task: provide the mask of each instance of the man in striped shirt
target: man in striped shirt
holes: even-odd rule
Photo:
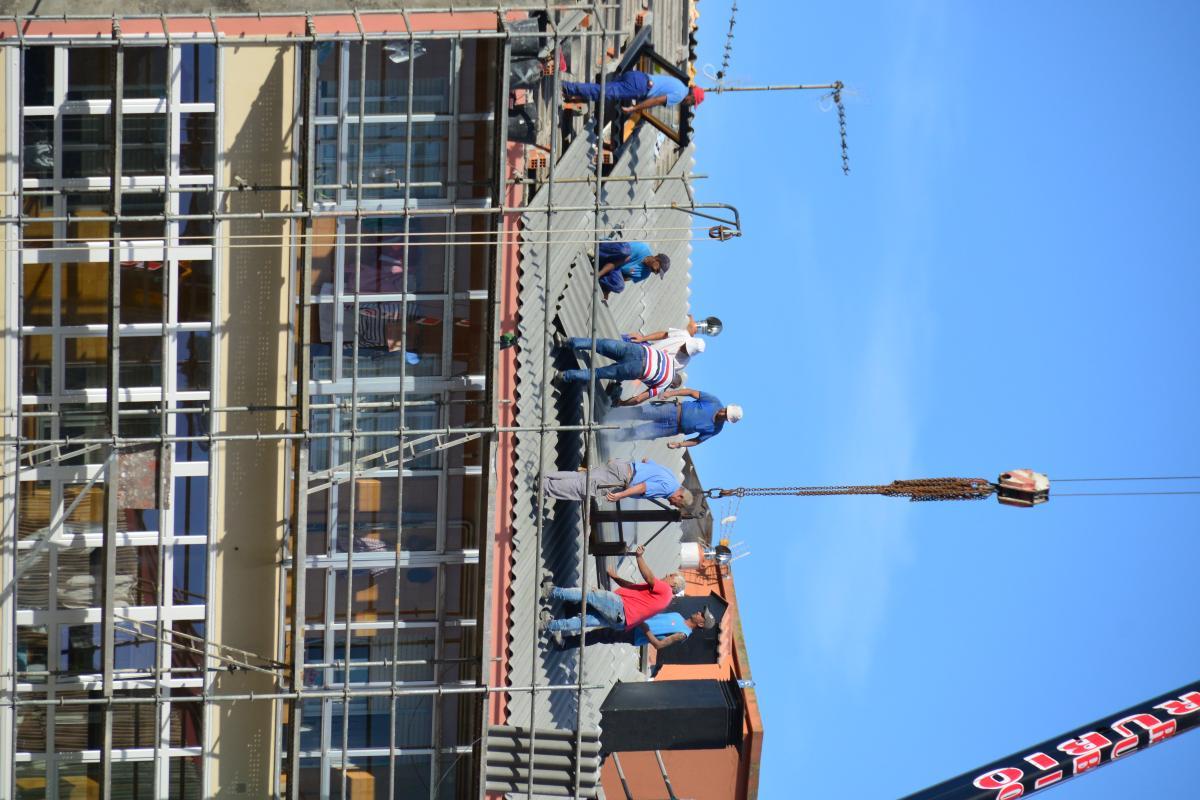
[[[644,344],[627,342],[611,339],[596,339],[596,353],[613,360],[614,363],[595,368],[596,379],[629,380],[641,380],[647,388],[643,394],[647,397],[653,397],[668,389],[682,384],[683,372],[677,372],[672,358],[666,351]],[[568,346],[575,351],[591,351],[592,339],[584,337],[571,337],[568,341]],[[562,372],[563,379],[567,381],[588,381],[589,369],[570,369]]]

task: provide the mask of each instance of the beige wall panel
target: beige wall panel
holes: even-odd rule
[[[216,521],[216,581],[213,634],[216,641],[273,658],[278,634],[279,565],[285,528],[288,474],[283,441],[234,441],[217,445],[220,453]],[[222,252],[221,379],[217,405],[285,404],[289,299],[287,222],[240,220],[225,223]],[[253,185],[286,185],[292,173],[294,54],[290,47],[228,47],[224,52],[222,79],[224,169],[221,184],[233,185],[235,175]],[[271,797],[277,703],[270,701],[219,703],[209,713],[214,757],[208,765],[212,797]],[[236,433],[280,430],[288,424],[285,415],[276,411],[221,415],[225,430]],[[233,192],[226,207],[233,212],[285,210],[289,195],[278,192]],[[266,676],[244,673],[224,674],[216,681],[216,693],[268,692],[282,688]],[[228,246],[248,241],[275,242],[275,247],[241,248]],[[247,241],[247,235],[272,237]]]

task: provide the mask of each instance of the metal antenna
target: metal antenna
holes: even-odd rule
[[[724,77],[728,70],[730,62],[738,7],[735,0],[732,4],[728,30],[724,47],[721,69],[716,73],[716,77],[719,87],[723,85]]]
[[[848,156],[845,109],[842,100],[843,82],[837,81],[829,84],[800,84],[726,87],[720,83],[703,91],[718,94],[729,92],[787,91],[806,90],[828,90],[828,94],[823,96],[832,100],[837,110],[838,116],[843,173],[849,175],[850,170]],[[717,73],[718,82],[723,77],[724,64],[722,71]]]

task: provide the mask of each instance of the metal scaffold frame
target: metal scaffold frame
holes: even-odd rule
[[[14,569],[23,550],[18,543],[17,524],[20,515],[18,481],[27,473],[47,463],[58,466],[84,454],[100,452],[104,466],[89,473],[91,482],[105,482],[101,540],[100,623],[100,676],[95,691],[74,696],[47,696],[44,685],[28,681],[70,670],[56,670],[50,662],[44,672],[19,668],[15,635],[0,670],[0,724],[0,744],[7,748],[0,756],[0,788],[0,800],[9,796],[15,784],[8,754],[19,748],[11,732],[14,715],[23,708],[63,709],[74,706],[95,710],[103,721],[99,755],[101,796],[111,796],[114,758],[113,733],[115,710],[123,706],[153,705],[157,731],[167,730],[171,724],[169,705],[199,703],[206,707],[221,703],[267,701],[287,710],[278,716],[287,735],[279,741],[279,783],[272,789],[293,798],[301,798],[300,772],[305,751],[301,724],[305,700],[322,701],[326,722],[333,702],[341,702],[343,722],[336,749],[350,750],[350,704],[373,697],[388,702],[387,746],[389,798],[395,795],[397,759],[408,751],[398,737],[401,712],[397,698],[432,696],[432,722],[429,775],[431,797],[439,796],[439,785],[475,745],[478,755],[471,779],[479,798],[484,794],[482,771],[487,749],[487,707],[491,694],[574,692],[577,696],[574,738],[571,746],[574,775],[570,790],[577,799],[587,790],[580,765],[584,756],[583,693],[605,688],[585,681],[581,646],[577,677],[568,683],[540,685],[536,667],[538,642],[534,639],[534,671],[524,685],[493,685],[488,682],[488,638],[497,634],[488,623],[489,613],[476,610],[479,654],[471,656],[479,676],[474,680],[442,683],[440,670],[433,685],[410,684],[401,678],[402,668],[428,665],[436,670],[469,659],[453,655],[446,640],[448,630],[467,626],[447,620],[447,560],[435,560],[433,645],[428,658],[405,658],[398,647],[405,625],[397,611],[390,616],[390,659],[351,660],[356,557],[370,565],[361,569],[391,569],[396,576],[409,567],[405,550],[405,467],[412,462],[474,442],[482,443],[482,464],[490,465],[501,437],[514,433],[529,433],[539,438],[538,485],[545,473],[546,436],[582,432],[585,453],[592,453],[596,433],[616,426],[595,421],[590,404],[584,404],[582,424],[560,424],[550,417],[549,403],[543,403],[538,425],[498,424],[500,403],[496,382],[500,311],[499,277],[506,249],[506,226],[519,216],[531,213],[546,214],[548,221],[565,212],[587,212],[592,216],[592,227],[573,232],[576,237],[567,242],[547,232],[546,261],[559,245],[582,242],[590,245],[597,265],[606,211],[679,210],[740,227],[736,209],[721,203],[608,203],[602,194],[606,182],[634,182],[648,179],[627,175],[604,175],[604,159],[597,153],[594,175],[584,178],[557,178],[555,164],[563,150],[559,124],[551,125],[547,178],[541,182],[548,202],[535,210],[522,204],[506,205],[508,187],[529,185],[534,181],[521,175],[509,175],[506,158],[508,76],[513,39],[534,34],[512,30],[508,19],[511,9],[501,5],[487,12],[495,17],[496,31],[420,31],[411,18],[426,13],[457,13],[454,8],[399,12],[405,32],[374,32],[366,22],[373,12],[353,12],[356,33],[321,33],[319,23],[326,14],[306,14],[303,34],[231,37],[220,30],[223,20],[282,17],[295,14],[208,15],[209,32],[184,35],[173,32],[168,15],[111,18],[111,37],[99,39],[91,34],[71,33],[49,37],[26,36],[29,20],[19,17],[0,17],[0,32],[10,24],[16,36],[0,35],[0,58],[7,58],[7,48],[16,47],[15,57],[8,60],[19,72],[11,81],[21,88],[16,101],[17,121],[9,120],[9,130],[16,133],[15,173],[0,193],[10,291],[6,314],[17,322],[6,340],[6,359],[20,363],[24,318],[24,226],[33,218],[25,214],[26,197],[53,197],[72,192],[106,192],[111,213],[87,216],[89,222],[110,224],[110,237],[99,240],[108,250],[108,309],[103,331],[108,346],[104,404],[107,435],[72,436],[61,432],[41,435],[26,430],[26,423],[51,418],[59,412],[24,408],[24,387],[19,384],[7,388],[1,445],[5,467],[4,495],[8,506],[4,529],[13,533],[3,558],[5,584],[16,588]],[[117,552],[125,536],[118,488],[121,452],[133,447],[151,448],[157,455],[156,514],[169,515],[167,473],[174,447],[197,442],[215,451],[214,444],[251,441],[286,450],[290,475],[290,516],[286,546],[277,563],[287,577],[279,584],[286,598],[279,607],[291,616],[281,626],[281,648],[270,658],[215,640],[208,624],[200,637],[174,630],[162,614],[169,592],[163,585],[169,570],[165,552],[171,546],[158,526],[154,590],[155,610],[153,617],[122,614],[118,593]],[[258,406],[219,403],[214,389],[209,398],[181,408],[168,401],[167,364],[161,365],[162,395],[159,403],[126,408],[128,393],[122,383],[121,346],[129,323],[123,322],[121,302],[122,258],[127,240],[122,238],[122,223],[162,223],[164,263],[174,249],[189,246],[179,234],[180,225],[194,220],[212,224],[211,252],[240,247],[272,247],[290,250],[292,306],[290,385],[293,393],[288,403]],[[224,185],[221,158],[217,159],[212,183],[204,187],[215,198],[208,213],[180,213],[176,196],[188,188],[173,182],[173,147],[168,145],[163,183],[161,213],[123,213],[122,200],[133,186],[124,175],[125,54],[134,46],[167,46],[172,75],[179,63],[174,48],[184,44],[214,44],[219,53],[229,46],[291,48],[297,52],[296,85],[299,146],[294,149],[294,176],[289,185],[271,186]],[[362,304],[378,302],[378,298],[362,291],[363,250],[381,246],[364,232],[364,217],[402,219],[401,259],[407,265],[410,245],[421,235],[412,230],[414,220],[430,217],[447,218],[446,241],[428,243],[453,246],[459,218],[487,217],[487,235],[466,243],[489,249],[486,326],[492,343],[482,378],[485,418],[480,422],[454,424],[450,414],[440,417],[446,424],[409,426],[409,411],[431,406],[440,415],[454,400],[412,400],[414,376],[409,375],[406,358],[400,359],[391,400],[364,399],[379,389],[364,389],[360,368],[361,330],[358,322]],[[493,134],[494,174],[490,176],[491,201],[471,207],[455,203],[454,165],[448,169],[448,202],[417,203],[413,193],[432,184],[413,180],[413,136],[405,135],[403,178],[392,182],[374,182],[366,176],[367,49],[405,40],[411,54],[423,40],[448,40],[455,49],[470,41],[496,40],[499,47]],[[25,188],[24,96],[26,55],[30,47],[46,46],[112,48],[111,101],[108,116],[111,170],[105,188]],[[312,395],[313,331],[316,320],[313,283],[315,248],[327,234],[317,230],[318,222],[331,220],[346,232],[337,246],[344,248],[346,258],[353,257],[352,288],[334,301],[352,314],[346,352],[350,356],[349,397]],[[305,635],[311,626],[307,614],[308,541],[312,496],[344,485],[347,492],[347,544],[344,555],[345,580],[337,602],[345,604],[345,617],[325,629],[334,637],[333,657],[311,661]],[[333,183],[317,181],[318,51],[323,44],[358,49],[357,78],[356,155],[343,157],[354,178]],[[363,556],[355,544],[360,476],[378,474],[380,470],[394,470],[396,483],[394,560],[390,566],[379,568],[379,560]],[[630,32],[620,29],[620,5],[599,3],[552,6],[547,2],[548,29],[543,33],[555,54],[572,38],[596,40],[600,54],[624,41]],[[470,747],[442,745],[442,698],[460,695],[474,697],[478,736]],[[492,527],[495,497],[506,478],[492,471],[486,472],[482,514],[488,531],[475,562],[480,566],[484,586],[490,583]],[[289,226],[289,232],[263,244],[232,244],[236,236],[222,228],[225,223],[273,220]],[[275,683],[272,692],[216,692],[212,681],[214,674],[240,670],[269,675]],[[156,651],[154,666],[135,679],[130,671],[115,664],[120,637],[150,644]],[[291,203],[275,210],[229,211],[224,200],[245,192],[287,192]],[[155,335],[161,338],[164,360],[179,329],[169,310],[179,287],[164,276],[162,288],[162,317]],[[543,267],[539,278],[543,288],[542,375],[551,376],[552,315],[549,270]],[[231,418],[260,413],[288,413],[286,427],[242,434],[231,430]],[[410,290],[408,269],[404,269],[395,301],[400,308],[399,350],[407,355],[409,343]],[[583,205],[555,204],[556,184],[588,182],[596,195],[593,203]],[[348,677],[351,668],[380,667],[389,670],[388,687],[358,685]],[[169,772],[161,765],[164,735],[153,737],[154,795],[166,796]],[[395,208],[366,208],[365,193],[379,190],[403,191],[402,205]],[[589,504],[584,503],[579,545],[582,560],[581,583],[587,584],[589,564]],[[572,11],[587,12],[593,20],[592,28],[561,30],[557,15]],[[314,430],[314,413],[347,413],[349,428]],[[390,411],[398,415],[395,426],[359,428],[364,412]],[[178,694],[172,688],[177,673],[199,674],[204,682],[194,694]],[[206,432],[191,435],[178,432],[178,419],[194,413],[209,421]],[[160,23],[161,33],[123,34],[121,22],[152,19]],[[590,312],[592,347],[590,363],[595,364],[599,285],[593,280]],[[156,418],[157,434],[124,434],[126,422],[147,417]],[[404,117],[411,127],[414,116],[415,69],[408,68]],[[166,91],[167,142],[174,142],[180,134],[173,114],[174,90]],[[3,631],[17,632],[15,590],[3,606]],[[69,213],[35,217],[63,232],[80,218]],[[325,189],[353,196],[352,207],[340,208],[317,199]],[[538,749],[536,717],[531,703],[527,763],[532,765]],[[546,500],[538,495],[535,546],[541,551]],[[319,445],[329,450],[329,466],[313,468],[314,448]],[[199,662],[178,666],[171,660],[175,650],[191,653]],[[604,85],[607,77],[602,73],[597,120],[605,119]],[[513,603],[532,603],[536,618],[539,599],[536,587],[532,597],[514,597]],[[559,96],[561,75],[555,68],[551,82],[554,99]],[[217,105],[220,109],[222,58],[217,57]],[[447,286],[455,286],[455,264],[452,259],[446,268]],[[655,176],[654,181],[691,180],[701,176]],[[400,581],[396,580],[392,608],[401,608]],[[329,676],[341,671],[340,686],[326,688]],[[225,333],[213,325],[214,352]],[[690,241],[696,232],[683,227],[675,235]],[[209,542],[208,579],[211,587],[214,558]],[[438,534],[438,556],[445,555],[444,530]],[[307,676],[315,672],[327,677],[311,687]],[[61,518],[49,530],[48,537],[66,526]],[[110,20],[82,15],[59,20]],[[732,213],[732,221],[711,215],[721,210]],[[479,604],[485,609],[492,603],[486,590]],[[348,781],[340,780],[342,799],[348,797]],[[83,497],[82,492],[62,517],[66,518]],[[438,397],[451,398],[453,389],[440,389]],[[449,117],[458,119],[457,95]],[[525,796],[534,797],[534,783],[530,779]],[[396,444],[385,446],[374,444],[391,437]],[[589,385],[594,394],[597,382],[593,371]],[[348,113],[342,107],[338,115],[343,124]],[[580,611],[581,621],[587,612],[586,598]]]

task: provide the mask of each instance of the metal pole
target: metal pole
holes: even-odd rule
[[[292,590],[293,602],[291,647],[292,651],[291,686],[294,692],[303,688],[304,672],[305,583],[308,494],[303,490],[306,485],[311,442],[306,436],[298,443],[295,456]],[[296,406],[294,425],[298,434],[307,434],[309,426],[308,391],[308,375],[310,312],[311,277],[313,256],[311,242],[312,222],[309,218],[301,224],[304,236],[301,240],[302,255],[297,298],[297,324],[295,340]],[[311,42],[305,44],[302,51],[304,61],[302,69],[304,98],[301,131],[305,148],[299,181],[305,186],[302,204],[305,209],[311,209],[314,202],[312,186],[315,167],[315,132],[312,125],[316,110],[317,47]],[[293,800],[300,800],[299,757],[301,746],[301,705],[298,694],[289,705],[290,737],[287,764],[287,794]],[[311,14],[307,19],[310,30],[313,26]]]
[[[674,791],[660,751],[656,749],[654,752],[656,760],[668,794],[669,800],[679,800]]]
[[[118,505],[119,477],[119,449],[117,442],[119,435],[120,378],[121,256],[120,252],[123,136],[123,75],[125,54],[118,20],[114,15],[112,34],[115,39],[112,77],[113,97],[110,118],[112,137],[111,203],[115,219],[112,224],[113,240],[110,244],[109,259],[110,263],[108,331],[109,363],[107,387],[108,427],[114,441],[107,458],[105,495],[106,507],[103,530],[102,575],[102,693],[105,698],[112,698],[115,636],[114,626],[116,569],[116,543],[120,510]],[[103,710],[103,730],[101,748],[101,797],[111,797],[113,717],[110,707]]]
[[[902,800],[1011,800],[1029,795],[1166,740],[1177,734],[1200,726],[1200,680],[1028,748],[908,796]]]
[[[844,88],[842,82],[838,81],[830,84],[820,84],[810,85],[800,84],[778,85],[748,86],[739,87],[721,86],[706,88],[704,92],[719,94],[729,92],[781,91],[802,90],[831,90],[836,91]]]
[[[356,212],[349,210],[308,208],[302,211],[214,212],[202,214],[176,214],[172,215],[154,214],[127,215],[122,218],[127,221],[250,220],[287,219],[311,219],[331,217],[354,217]],[[470,207],[424,206],[408,209],[384,209],[372,210],[371,217],[406,216],[449,216],[453,218],[461,216],[522,215],[533,213],[551,214],[547,204],[546,209],[501,205],[486,207]],[[647,211],[652,210],[678,210],[723,222],[731,222],[721,218],[695,213],[699,209],[724,209],[736,212],[736,208],[729,203],[680,203],[609,204],[605,207],[609,210]],[[555,208],[554,212],[592,212],[594,208],[593,204],[581,205],[562,205]],[[38,217],[39,222],[79,222],[80,217],[62,216]],[[111,222],[116,218],[112,215],[88,215],[86,222]],[[14,223],[20,220],[15,216],[0,217],[0,223]]]
[[[552,113],[552,119],[548,167],[546,218],[547,239],[545,260],[542,267],[543,321],[542,362],[543,390],[549,373],[551,334],[550,276],[553,250],[553,237],[555,172],[559,146],[560,116]],[[536,499],[537,518],[535,527],[534,554],[541,555],[545,516],[545,496],[541,488],[545,472],[545,430],[538,435],[538,453]],[[530,697],[528,760],[530,771],[535,760],[537,727],[536,722],[537,692],[535,687]],[[562,41],[550,0],[546,0],[545,7],[547,22],[552,32],[551,52],[556,59]],[[537,687],[540,638],[534,635],[531,639],[530,685]],[[557,109],[561,90],[561,72],[555,68],[553,75],[551,109]],[[540,579],[531,586],[532,619],[538,620],[540,607]],[[549,404],[547,395],[544,391],[540,397],[540,420],[543,428],[547,425]],[[530,779],[527,784],[526,800],[533,800],[534,781]]]
[[[434,686],[415,686],[393,685],[388,688],[363,688],[356,690],[355,697],[386,697],[448,695],[469,695],[483,693],[573,692],[579,689],[575,683],[529,686],[484,686],[469,684],[460,685],[446,684]],[[204,694],[172,698],[174,702],[234,702],[272,700],[297,700],[301,698],[340,698],[342,689],[308,689],[301,691],[269,692],[259,693]],[[154,697],[142,695],[138,696],[88,697],[58,697],[51,699],[19,699],[12,701],[15,706],[51,706],[58,707],[99,705],[107,707],[125,705],[150,704],[154,702]],[[602,684],[589,684],[584,687],[586,691],[609,690],[609,686]]]

